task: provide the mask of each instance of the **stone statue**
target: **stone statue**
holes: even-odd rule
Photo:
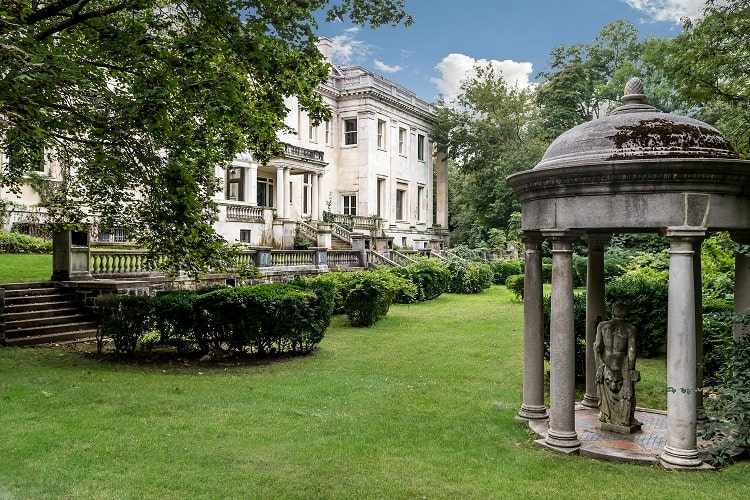
[[[597,395],[599,402],[599,418],[602,429],[629,434],[640,429],[642,424],[634,418],[636,401],[634,387],[641,374],[635,369],[636,357],[636,328],[623,320],[627,310],[622,303],[613,303],[612,308],[613,319],[598,324],[594,346],[594,355],[597,367],[596,376]]]

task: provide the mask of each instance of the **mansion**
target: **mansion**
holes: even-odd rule
[[[227,170],[217,167],[216,174],[223,182],[223,189],[215,193],[219,210],[214,230],[228,242],[287,249],[302,241],[318,246],[351,245],[351,236],[358,233],[388,238],[393,245],[410,249],[432,248],[437,250],[448,246],[447,195],[447,169],[443,154],[435,172],[431,134],[434,115],[432,106],[416,97],[414,93],[362,67],[344,67],[332,65],[328,80],[317,89],[332,113],[331,120],[314,126],[293,97],[287,99],[288,114],[285,123],[294,133],[278,132],[284,155],[260,165],[250,154],[238,155]],[[2,192],[2,200],[13,200],[17,205],[10,215],[6,204],[5,230],[15,224],[23,232],[23,212],[29,217],[30,208],[40,201],[32,186],[26,185],[19,196]],[[101,240],[123,240],[127,236],[115,230],[92,235]],[[318,47],[330,61],[332,41],[323,37]],[[40,170],[54,179],[57,173],[56,165],[42,165]]]

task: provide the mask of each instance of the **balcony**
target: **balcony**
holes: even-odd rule
[[[324,152],[315,150],[308,149],[286,143],[282,143],[284,150],[284,157],[290,158],[324,163]]]

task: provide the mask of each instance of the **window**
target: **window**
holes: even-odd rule
[[[312,191],[311,174],[303,174],[303,201],[302,206],[303,214],[311,214],[312,210],[311,207],[312,195]]]
[[[225,195],[227,200],[244,201],[244,168],[237,168],[239,169],[227,170]]]
[[[425,136],[418,133],[417,138],[417,155],[418,161],[423,162],[425,161]]]
[[[357,121],[356,117],[351,119],[344,119],[344,145],[357,145]]]
[[[405,211],[406,193],[406,189],[397,189],[396,194],[396,220],[405,220]]]
[[[405,128],[399,128],[399,154],[402,155],[406,155],[406,150],[407,146],[406,144],[407,136],[407,132]]]
[[[417,221],[424,221],[424,216],[423,209],[425,194],[425,186],[418,186],[417,191]]]
[[[309,124],[308,131],[308,140],[311,142],[317,142],[317,127],[312,124],[314,123],[310,122]]]
[[[386,149],[386,122],[383,120],[378,120],[377,133],[377,147],[380,149]]]
[[[330,146],[331,142],[330,138],[331,132],[331,125],[330,121],[326,121],[324,124],[325,144]]]
[[[273,179],[267,178],[258,177],[257,182],[257,200],[258,206],[267,207],[272,207],[274,202],[273,191]]]
[[[357,199],[356,195],[343,195],[343,215],[356,215],[356,207]]]
[[[247,229],[240,229],[239,241],[243,243],[251,243],[251,230]]]

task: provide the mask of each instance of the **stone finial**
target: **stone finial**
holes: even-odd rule
[[[624,94],[621,100],[624,104],[645,104],[646,100],[646,96],[644,92],[644,87],[642,81],[636,77],[632,77],[627,83],[624,90]]]

